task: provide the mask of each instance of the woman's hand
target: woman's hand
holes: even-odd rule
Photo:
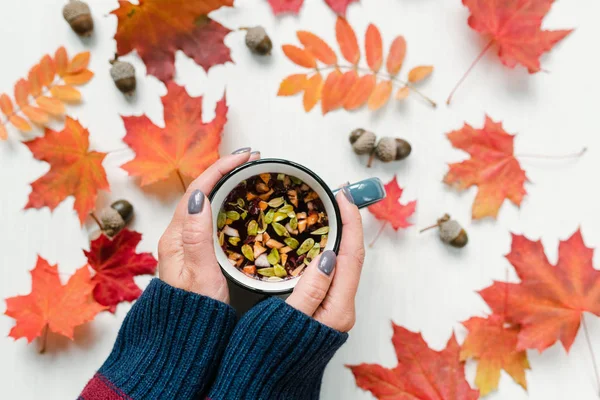
[[[260,152],[250,152],[250,148],[243,148],[236,151],[231,155],[221,158],[190,184],[185,194],[177,206],[172,220],[160,240],[158,245],[159,273],[160,279],[172,286],[206,296],[227,303],[229,302],[229,293],[226,280],[221,271],[214,252],[212,215],[210,204],[206,196],[223,176],[238,166],[248,161],[260,158]]]
[[[365,254],[363,238],[362,220],[358,209],[354,204],[347,187],[343,187],[337,195],[343,225],[342,239],[338,256],[332,251],[326,251],[309,265],[292,293],[287,300],[288,304],[324,324],[341,332],[348,332],[355,324],[355,297],[357,290]]]

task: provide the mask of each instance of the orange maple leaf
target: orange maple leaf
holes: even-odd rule
[[[529,240],[523,236],[513,234],[511,251],[506,257],[514,267],[522,282],[518,283],[496,282],[491,286],[478,292],[496,314],[504,313],[510,322],[521,325],[521,330],[518,336],[517,350],[536,349],[541,352],[558,341],[562,342],[564,348],[568,351],[574,342],[584,311],[600,316],[600,272],[592,266],[593,250],[585,246],[580,229],[567,240],[560,242],[557,266],[551,265],[545,255],[541,242]]]
[[[89,132],[76,120],[67,117],[63,131],[57,132],[47,128],[44,136],[25,143],[36,159],[48,162],[51,170],[31,184],[32,189],[26,208],[40,208],[46,206],[52,210],[58,206],[66,197],[71,195],[75,197],[74,209],[77,211],[81,225],[94,208],[98,190],[108,190],[109,186],[102,163],[107,154],[95,151],[89,151]]]
[[[165,128],[161,128],[153,124],[147,116],[133,117],[122,117],[127,131],[124,142],[135,151],[136,157],[122,166],[130,175],[141,177],[141,187],[166,179],[174,173],[178,175],[183,183],[183,176],[194,179],[219,158],[218,146],[221,140],[221,133],[226,120],[227,107],[225,97],[216,104],[216,117],[209,123],[202,123],[202,97],[190,97],[184,88],[170,81],[167,87],[167,93],[163,98]]]
[[[24,337],[29,342],[40,336],[46,327],[51,331],[73,339],[74,328],[86,322],[93,320],[97,313],[107,308],[94,301],[92,294],[95,285],[91,280],[90,272],[87,266],[78,269],[65,286],[61,283],[56,265],[52,266],[45,260],[38,256],[36,267],[31,271],[32,279],[32,289],[30,294],[6,299],[7,307],[5,314],[16,320],[16,325],[11,329],[9,336],[18,339]]]
[[[349,366],[356,380],[357,386],[370,392],[379,399],[396,399],[443,400],[474,400],[478,398],[478,391],[471,388],[465,378],[463,363],[459,359],[459,346],[453,334],[445,349],[439,352],[430,349],[419,333],[414,333],[392,323],[394,334],[392,339],[399,365],[392,369],[385,368],[377,364],[364,364]]]
[[[527,390],[527,385],[525,371],[531,368],[525,350],[517,350],[518,335],[521,329],[517,326],[506,324],[504,316],[492,315],[487,318],[474,317],[462,323],[469,331],[461,348],[460,356],[461,362],[471,358],[478,360],[477,372],[474,384],[480,389],[481,396],[485,396],[498,388],[501,370],[504,369],[518,384]]]
[[[447,101],[448,105],[453,95],[458,87],[464,80],[472,69],[487,51],[495,44],[498,48],[498,55],[502,63],[512,69],[518,64],[525,66],[531,74],[541,70],[539,58],[543,54],[551,50],[553,46],[566,37],[572,30],[545,31],[541,29],[542,21],[550,9],[554,0],[510,0],[493,2],[488,0],[463,0],[463,4],[469,8],[471,15],[468,20],[469,27],[491,39],[452,91]]]
[[[471,155],[470,159],[459,163],[449,164],[450,168],[443,181],[457,189],[462,190],[477,185],[479,189],[472,208],[472,218],[477,219],[488,216],[496,217],[500,207],[506,198],[519,207],[525,194],[524,184],[527,180],[526,176],[514,154],[514,136],[504,131],[501,123],[497,123],[486,116],[485,124],[483,129],[476,129],[466,123],[460,130],[452,131],[446,135],[454,147],[463,150]]]
[[[233,0],[140,0],[138,4],[133,4],[128,1],[119,0],[120,7],[112,12],[118,19],[118,25],[115,37],[118,55],[124,55],[136,50],[146,65],[148,74],[153,75],[165,83],[173,78],[174,72],[175,51],[181,50],[207,71],[213,66],[231,61],[229,48],[225,46],[223,39],[231,31],[209,18],[207,14],[224,6],[233,6]]]

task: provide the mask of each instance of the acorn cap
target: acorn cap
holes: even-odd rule
[[[270,55],[272,48],[272,43],[264,28],[260,26],[255,26],[257,27],[248,28],[246,34],[245,38],[245,42],[248,48],[254,53],[260,55]]]
[[[361,129],[355,129],[350,135],[350,141],[352,145],[354,152],[359,155],[368,154],[372,152],[375,146],[376,139],[376,135],[372,132]]]
[[[94,25],[89,6],[84,2],[77,0],[72,0],[63,7],[63,17],[77,34],[81,36],[90,36],[93,30]]]
[[[102,211],[100,215],[100,220],[102,225],[102,229],[107,236],[111,237],[115,236],[118,232],[124,228],[126,224],[124,220],[118,211],[110,207],[105,207]]]
[[[384,162],[389,162],[394,160],[396,156],[396,142],[394,138],[390,137],[385,137],[380,139],[375,148],[375,156],[380,160]]]
[[[115,60],[112,64],[110,71],[111,76],[117,87],[120,91],[126,94],[129,94],[136,90],[136,84],[135,69],[132,63]]]

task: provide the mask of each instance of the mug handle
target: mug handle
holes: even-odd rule
[[[382,200],[386,197],[385,187],[379,178],[375,177],[367,179],[348,185],[349,190],[356,205],[359,209],[376,203]],[[341,190],[336,188],[333,192],[334,196]]]

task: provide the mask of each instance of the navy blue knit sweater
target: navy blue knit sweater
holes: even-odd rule
[[[347,334],[331,329],[289,306],[280,299],[271,298],[260,303],[243,316],[236,326],[236,316],[233,308],[219,301],[172,287],[158,279],[154,279],[127,315],[110,356],[81,394],[80,400],[146,399],[181,400],[208,397],[213,400],[232,399],[318,399],[321,381],[325,367],[336,351],[347,340]]]

